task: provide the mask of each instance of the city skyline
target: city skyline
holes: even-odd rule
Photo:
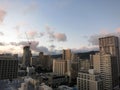
[[[0,38],[1,36],[0,45],[0,53],[12,52],[13,53],[23,53],[22,49],[24,45],[28,45],[28,42],[31,42],[31,48],[33,52],[37,52],[42,51],[46,53],[47,53],[52,50],[55,51],[69,48],[73,50],[74,51],[81,51],[98,50],[98,38],[102,36],[108,35],[114,35],[119,37],[120,29],[120,20],[119,15],[120,17],[119,5],[120,1],[118,0],[116,2],[111,0],[103,0],[99,1],[91,0],[93,1],[85,0],[87,1],[79,0],[50,0],[52,1],[46,0],[15,0],[0,0]]]

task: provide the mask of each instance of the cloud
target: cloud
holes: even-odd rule
[[[89,44],[95,45],[99,45],[99,41],[97,40],[102,36],[100,35],[94,35],[90,36],[88,40]]]
[[[24,46],[29,45],[29,42],[25,41],[22,41],[16,44]]]
[[[34,52],[41,52],[39,51],[46,53],[44,54],[49,54],[49,51],[47,47],[43,46],[39,46],[39,41],[32,41],[29,43],[31,43],[30,46],[31,50]],[[17,46],[23,48],[24,46],[28,46],[29,44],[27,41],[19,41],[21,42],[16,43],[18,42],[10,42],[10,44],[8,45]]]
[[[54,45],[50,45],[49,47],[51,52],[53,52],[54,51],[56,46]]]
[[[0,46],[5,46],[6,44],[4,42],[0,42]]]
[[[119,44],[120,42],[120,33],[118,28],[118,31],[113,33],[103,34],[95,34],[91,36],[90,36],[88,40],[89,44],[94,45],[99,45],[99,38],[109,36],[117,36],[119,39]]]
[[[0,32],[0,36],[3,36],[5,34],[2,32]]]
[[[26,32],[26,33],[29,39],[30,37],[31,39],[34,38],[39,38],[45,35],[44,34],[43,32],[39,32],[35,30],[33,30]]]
[[[13,46],[18,46],[18,43],[14,42],[10,42],[9,44]]]
[[[27,38],[32,38],[36,37],[38,33],[36,32],[38,31],[31,30],[33,31],[29,31],[25,34],[28,34],[26,35],[30,37]]]
[[[61,42],[62,41],[63,42],[67,40],[67,36],[63,33],[59,33],[54,31],[55,28],[53,28],[47,25],[45,28],[46,28],[47,36],[48,34],[49,41],[53,41],[51,42],[56,41]]]
[[[57,41],[66,41],[67,39],[66,35],[63,33],[55,33],[54,36]]]
[[[82,47],[81,47],[77,49],[76,48],[70,49],[73,50],[71,51],[75,53],[79,52],[83,52],[94,51],[99,51],[99,47],[97,46],[92,46],[86,47],[88,46],[84,46]]]
[[[1,9],[0,10],[0,24],[3,23],[6,13],[7,12]]]
[[[47,25],[46,24],[45,28],[48,33],[52,31],[53,29],[53,28]]]
[[[43,46],[41,46],[37,47],[37,50],[35,51],[40,52],[44,52],[45,54],[49,54],[50,53],[47,47]]]
[[[31,41],[30,43],[32,44],[30,46],[33,51],[37,51],[37,48],[39,44],[39,41]]]
[[[56,32],[52,31],[55,30],[51,27],[47,25],[45,27],[47,35],[48,35],[49,41],[54,41],[54,37],[55,39],[54,34]]]
[[[27,38],[31,39],[36,38],[40,38],[44,36],[44,32],[40,32],[35,30],[31,30],[27,32],[26,31]]]

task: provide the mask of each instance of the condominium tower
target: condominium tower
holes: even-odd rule
[[[119,48],[118,37],[113,36],[109,36],[107,37],[99,38],[99,42],[100,54],[100,70],[102,81],[103,79],[104,90],[111,90],[116,89],[119,85],[119,80],[118,82],[119,78],[119,64],[120,66],[119,61]]]

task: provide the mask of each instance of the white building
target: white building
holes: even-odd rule
[[[89,74],[88,72],[80,72],[78,73],[77,82],[78,90],[103,90],[102,80],[100,79],[100,75],[98,74],[94,74],[93,70],[89,70]]]

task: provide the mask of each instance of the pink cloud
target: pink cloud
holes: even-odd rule
[[[67,39],[67,38],[66,34],[62,33],[57,33],[54,31],[52,31],[56,29],[52,27],[51,27],[47,25],[45,27],[47,34],[49,38],[49,41],[53,41],[51,42],[56,41],[66,41]]]
[[[57,41],[66,41],[67,39],[66,35],[63,33],[55,33],[54,36]]]

